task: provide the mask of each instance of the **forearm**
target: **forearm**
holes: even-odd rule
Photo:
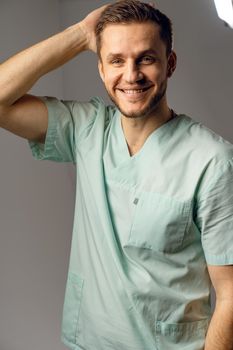
[[[228,302],[222,302],[220,303],[216,303],[216,307],[211,320],[206,337],[205,346],[204,350],[233,350],[233,305]]]
[[[86,48],[86,37],[79,24],[76,24],[57,34],[15,55],[0,65],[0,106],[10,106],[17,100],[30,90],[30,89],[40,77],[64,64]]]

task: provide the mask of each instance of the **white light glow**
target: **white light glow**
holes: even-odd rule
[[[214,0],[217,11],[219,17],[224,21],[232,28],[233,28],[233,7],[232,0]]]

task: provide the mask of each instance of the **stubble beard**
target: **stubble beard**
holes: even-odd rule
[[[165,95],[166,94],[167,86],[167,81],[164,81],[159,91],[151,97],[147,105],[144,109],[137,112],[129,113],[123,109],[120,105],[108,90],[107,91],[108,94],[112,102],[114,103],[121,113],[123,115],[127,118],[134,119],[145,118],[151,116],[154,112],[158,110],[161,101]]]

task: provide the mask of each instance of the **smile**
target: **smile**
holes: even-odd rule
[[[118,89],[122,92],[128,95],[133,95],[142,93],[146,91],[152,87],[150,86],[145,88],[139,89]]]

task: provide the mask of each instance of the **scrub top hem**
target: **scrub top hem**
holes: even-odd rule
[[[45,144],[29,140],[28,139],[28,143],[31,149],[33,157],[37,160],[44,160],[49,159],[53,150],[53,146],[56,139],[57,133],[57,124],[56,115],[55,113],[50,111],[51,105],[50,107],[51,102],[45,97],[37,97],[44,102],[47,108],[48,114],[48,126],[45,140]],[[53,160],[57,162],[61,162],[61,161],[58,157],[54,157]]]
[[[233,265],[233,254],[227,253],[220,255],[216,255],[208,253],[205,250],[205,256],[207,264],[212,265]]]
[[[61,342],[70,349],[73,350],[88,350],[88,349],[81,347],[78,345],[72,343],[67,340],[66,339],[65,337],[61,336]]]

